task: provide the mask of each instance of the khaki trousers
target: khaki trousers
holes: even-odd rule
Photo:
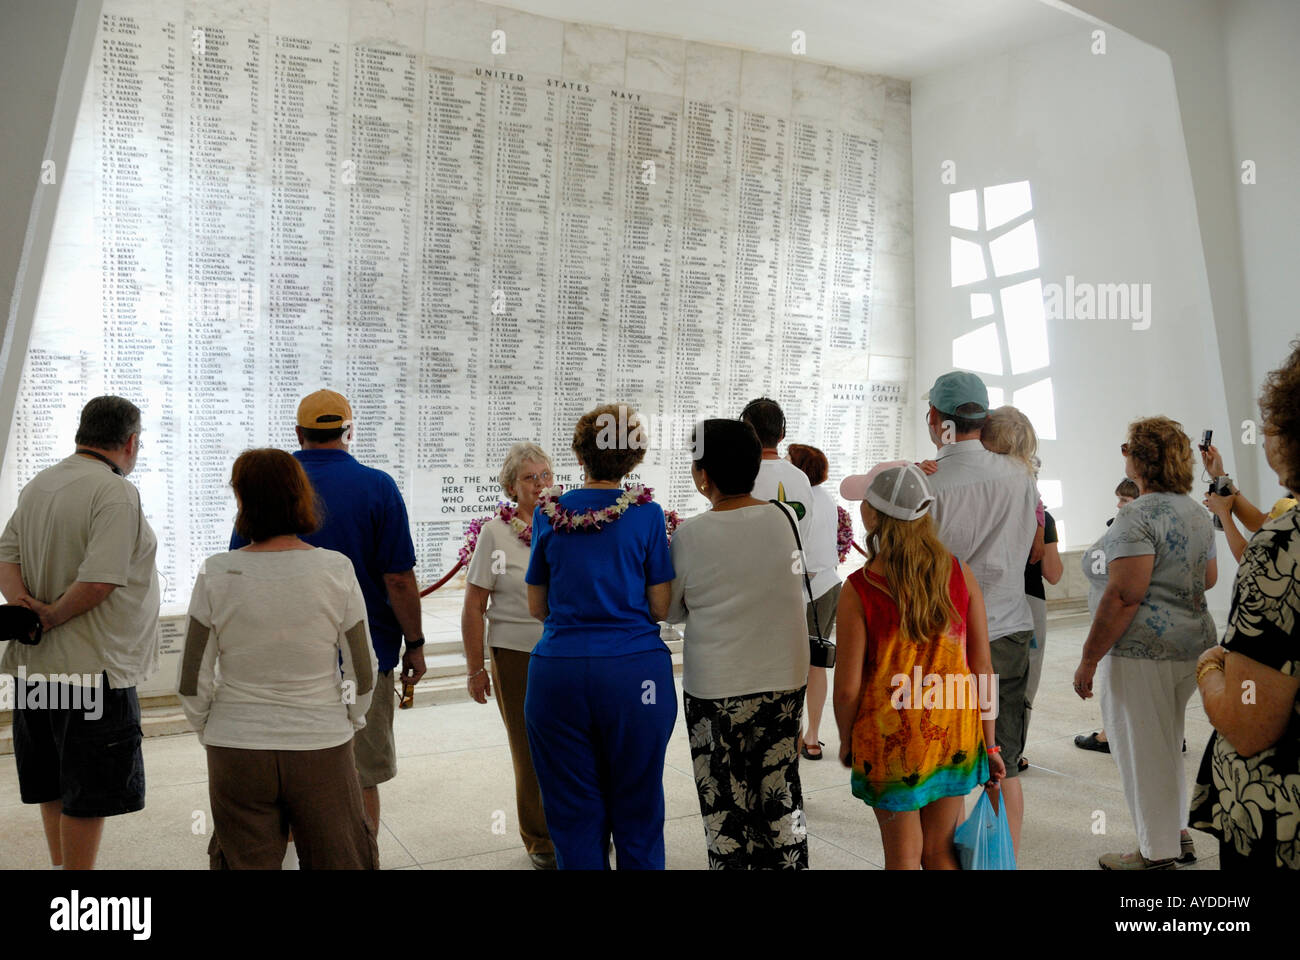
[[[497,704],[506,727],[515,775],[517,811],[521,836],[528,854],[548,854],[554,852],[544,815],[540,791],[532,763],[524,713],[530,653],[494,647],[491,649],[490,670]]]
[[[354,761],[352,740],[336,747],[305,751],[241,749],[207,746],[210,798],[215,828],[209,847],[211,869],[281,869],[291,828],[302,869],[378,869],[377,838],[366,821]]]

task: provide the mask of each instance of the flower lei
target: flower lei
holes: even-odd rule
[[[468,565],[476,546],[483,525],[494,517],[498,517],[507,523],[516,533],[521,542],[531,546],[531,525],[519,520],[517,505],[500,501],[492,513],[476,518],[468,524],[464,542],[458,552],[458,559],[464,565]],[[677,510],[667,510],[665,515],[666,538],[670,541],[681,520]],[[651,501],[652,488],[641,488],[645,497],[634,501],[640,503]],[[590,527],[585,524],[580,529],[594,530],[600,527]],[[566,511],[562,511],[571,516],[585,516]],[[559,492],[562,488],[556,487],[551,489]],[[621,514],[622,509],[614,516]]]
[[[467,529],[464,542],[458,552],[458,560],[463,564],[468,564],[476,546],[483,524],[497,516],[509,525],[521,542],[526,545],[531,545],[531,524],[527,524],[517,517],[518,509],[516,505],[502,501],[498,503],[493,512],[471,521]]]
[[[853,537],[853,529],[850,514],[841,506],[837,506],[838,519],[837,532],[837,552],[839,562],[844,562],[851,548]]]
[[[596,532],[613,523],[631,506],[653,502],[652,489],[641,485],[625,485],[623,492],[613,505],[597,510],[571,511],[558,504],[559,489],[554,487],[546,489],[538,498],[538,506],[550,521],[552,528],[558,532]]]

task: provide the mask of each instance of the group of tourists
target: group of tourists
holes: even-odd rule
[[[926,419],[934,460],[884,463],[840,481],[840,498],[858,504],[867,561],[840,588],[840,518],[822,451],[786,441],[785,415],[775,400],[756,398],[734,419],[700,420],[691,438],[691,481],[709,508],[675,525],[645,487],[625,481],[644,459],[644,445],[609,441],[608,422],[639,423],[627,406],[601,405],[578,419],[570,446],[584,483],[556,489],[550,455],[532,441],[513,444],[498,476],[507,498],[470,543],[462,623],[469,695],[480,704],[495,696],[513,757],[519,834],[538,869],[664,868],[664,758],[677,718],[677,691],[665,624],[681,625],[683,708],[710,867],[721,870],[810,867],[800,763],[822,760],[821,719],[829,687],[847,785],[876,815],[887,869],[952,869],[964,798],[982,785],[1005,811],[1017,853],[1027,811],[1019,778],[1047,640],[1045,586],[1062,578],[1055,523],[1037,495],[1037,440],[1028,417],[1009,405],[992,409],[982,380],[962,371],[940,376],[929,392]],[[299,404],[296,453],[249,449],[234,462],[231,481],[238,509],[230,550],[203,563],[191,599],[179,675],[180,701],[208,756],[212,868],[377,868],[378,786],[396,774],[393,714],[397,682],[416,685],[426,669],[407,511],[393,479],[351,457],[352,412],[342,395],[318,390]],[[1193,444],[1176,421],[1154,416],[1130,423],[1120,450],[1133,496],[1082,559],[1093,617],[1072,684],[1084,700],[1100,693],[1104,728],[1090,738],[1114,755],[1140,848],[1099,858],[1105,870],[1165,869],[1197,858],[1188,826],[1215,834],[1222,868],[1300,869],[1300,799],[1283,785],[1300,777],[1300,653],[1294,623],[1300,584],[1300,515],[1292,498],[1262,514],[1231,483],[1213,446],[1201,455],[1220,492],[1205,500],[1213,513],[1256,532],[1240,546],[1233,600],[1222,644],[1205,598],[1219,574],[1210,513],[1193,499]],[[140,411],[121,397],[98,397],[83,408],[76,452],[29,482],[0,540],[0,590],[39,623],[34,642],[10,642],[0,669],[19,677],[24,702],[15,713],[15,750],[23,802],[39,804],[53,865],[92,867],[104,819],[145,805],[137,685],[158,664],[156,543],[129,475],[140,450]],[[1300,486],[1300,341],[1260,396],[1266,455],[1287,492]],[[1198,689],[1214,729],[1189,801],[1182,770],[1185,706]],[[53,676],[106,691],[100,716],[56,706]],[[833,684],[825,651],[834,630]]]

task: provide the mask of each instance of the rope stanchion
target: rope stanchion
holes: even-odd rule
[[[464,565],[464,561],[459,561],[451,570],[435,583],[419,592],[419,596],[423,598],[437,590],[448,582]]]

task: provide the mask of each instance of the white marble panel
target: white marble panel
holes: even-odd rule
[[[349,6],[351,11],[350,38],[353,44],[418,51],[421,47],[424,35],[425,9],[424,0],[352,0]]]
[[[913,357],[915,350],[915,332],[914,311],[912,307],[879,303],[873,304],[869,339],[871,355],[882,355],[898,357]]]
[[[684,95],[686,43],[682,40],[635,33],[628,33],[627,41],[625,85],[630,89],[646,91],[680,97]]]
[[[497,11],[495,28],[505,32],[507,54],[492,58],[500,68],[520,72],[532,79],[532,75],[559,77],[562,69],[564,46],[564,24],[560,21],[502,8]]]
[[[874,354],[869,358],[868,369],[868,374],[871,381],[879,382],[884,381],[903,381],[911,383],[914,361],[909,357],[899,357],[881,354]],[[916,390],[909,389],[908,403],[913,404],[920,398],[921,393]]]
[[[859,132],[867,128],[883,128],[885,117],[885,78],[873,75],[845,72],[841,79],[842,98],[841,102],[840,123],[844,129]]]
[[[492,33],[496,26],[496,9],[473,0],[428,0],[424,25],[424,52],[431,57],[452,59],[482,65],[492,64]]]
[[[872,297],[873,313],[876,306],[882,304],[910,307],[914,307],[913,260],[910,251],[906,256],[876,252],[873,262]]]
[[[625,83],[625,67],[627,51],[627,35],[622,31],[603,27],[566,23],[563,28],[563,54],[562,71],[565,79],[622,87]]]
[[[190,4],[185,0],[104,0],[103,13],[110,15],[138,17],[151,20],[163,21],[167,20],[178,21],[185,15]]]
[[[882,144],[879,177],[879,195],[887,199],[904,201],[910,205],[913,197],[913,193],[910,140],[891,139],[887,137]],[[934,177],[940,176],[937,168],[934,172]]]
[[[792,116],[804,119],[813,119],[833,123],[838,120],[841,109],[843,71],[826,65],[795,59],[793,65]]]
[[[685,54],[685,98],[720,103],[736,104],[740,98],[742,50],[695,43],[687,43]]]
[[[911,255],[913,248],[913,210],[911,201],[895,197],[886,197],[882,191],[877,199],[877,217],[874,234],[875,252],[903,255]]]
[[[791,110],[793,83],[793,60],[745,51],[742,55],[741,86],[740,104],[743,109],[772,114],[779,117],[789,117]]]
[[[887,135],[894,138],[910,140],[911,126],[910,85],[904,81],[890,80],[885,81],[885,107],[884,126]]]
[[[349,0],[270,0],[269,27],[272,36],[286,36],[321,41],[332,41],[342,44],[348,41],[348,20]]]
[[[236,32],[260,32],[267,28],[271,0],[188,0],[186,7],[186,21],[193,26],[218,25],[225,30]]]

